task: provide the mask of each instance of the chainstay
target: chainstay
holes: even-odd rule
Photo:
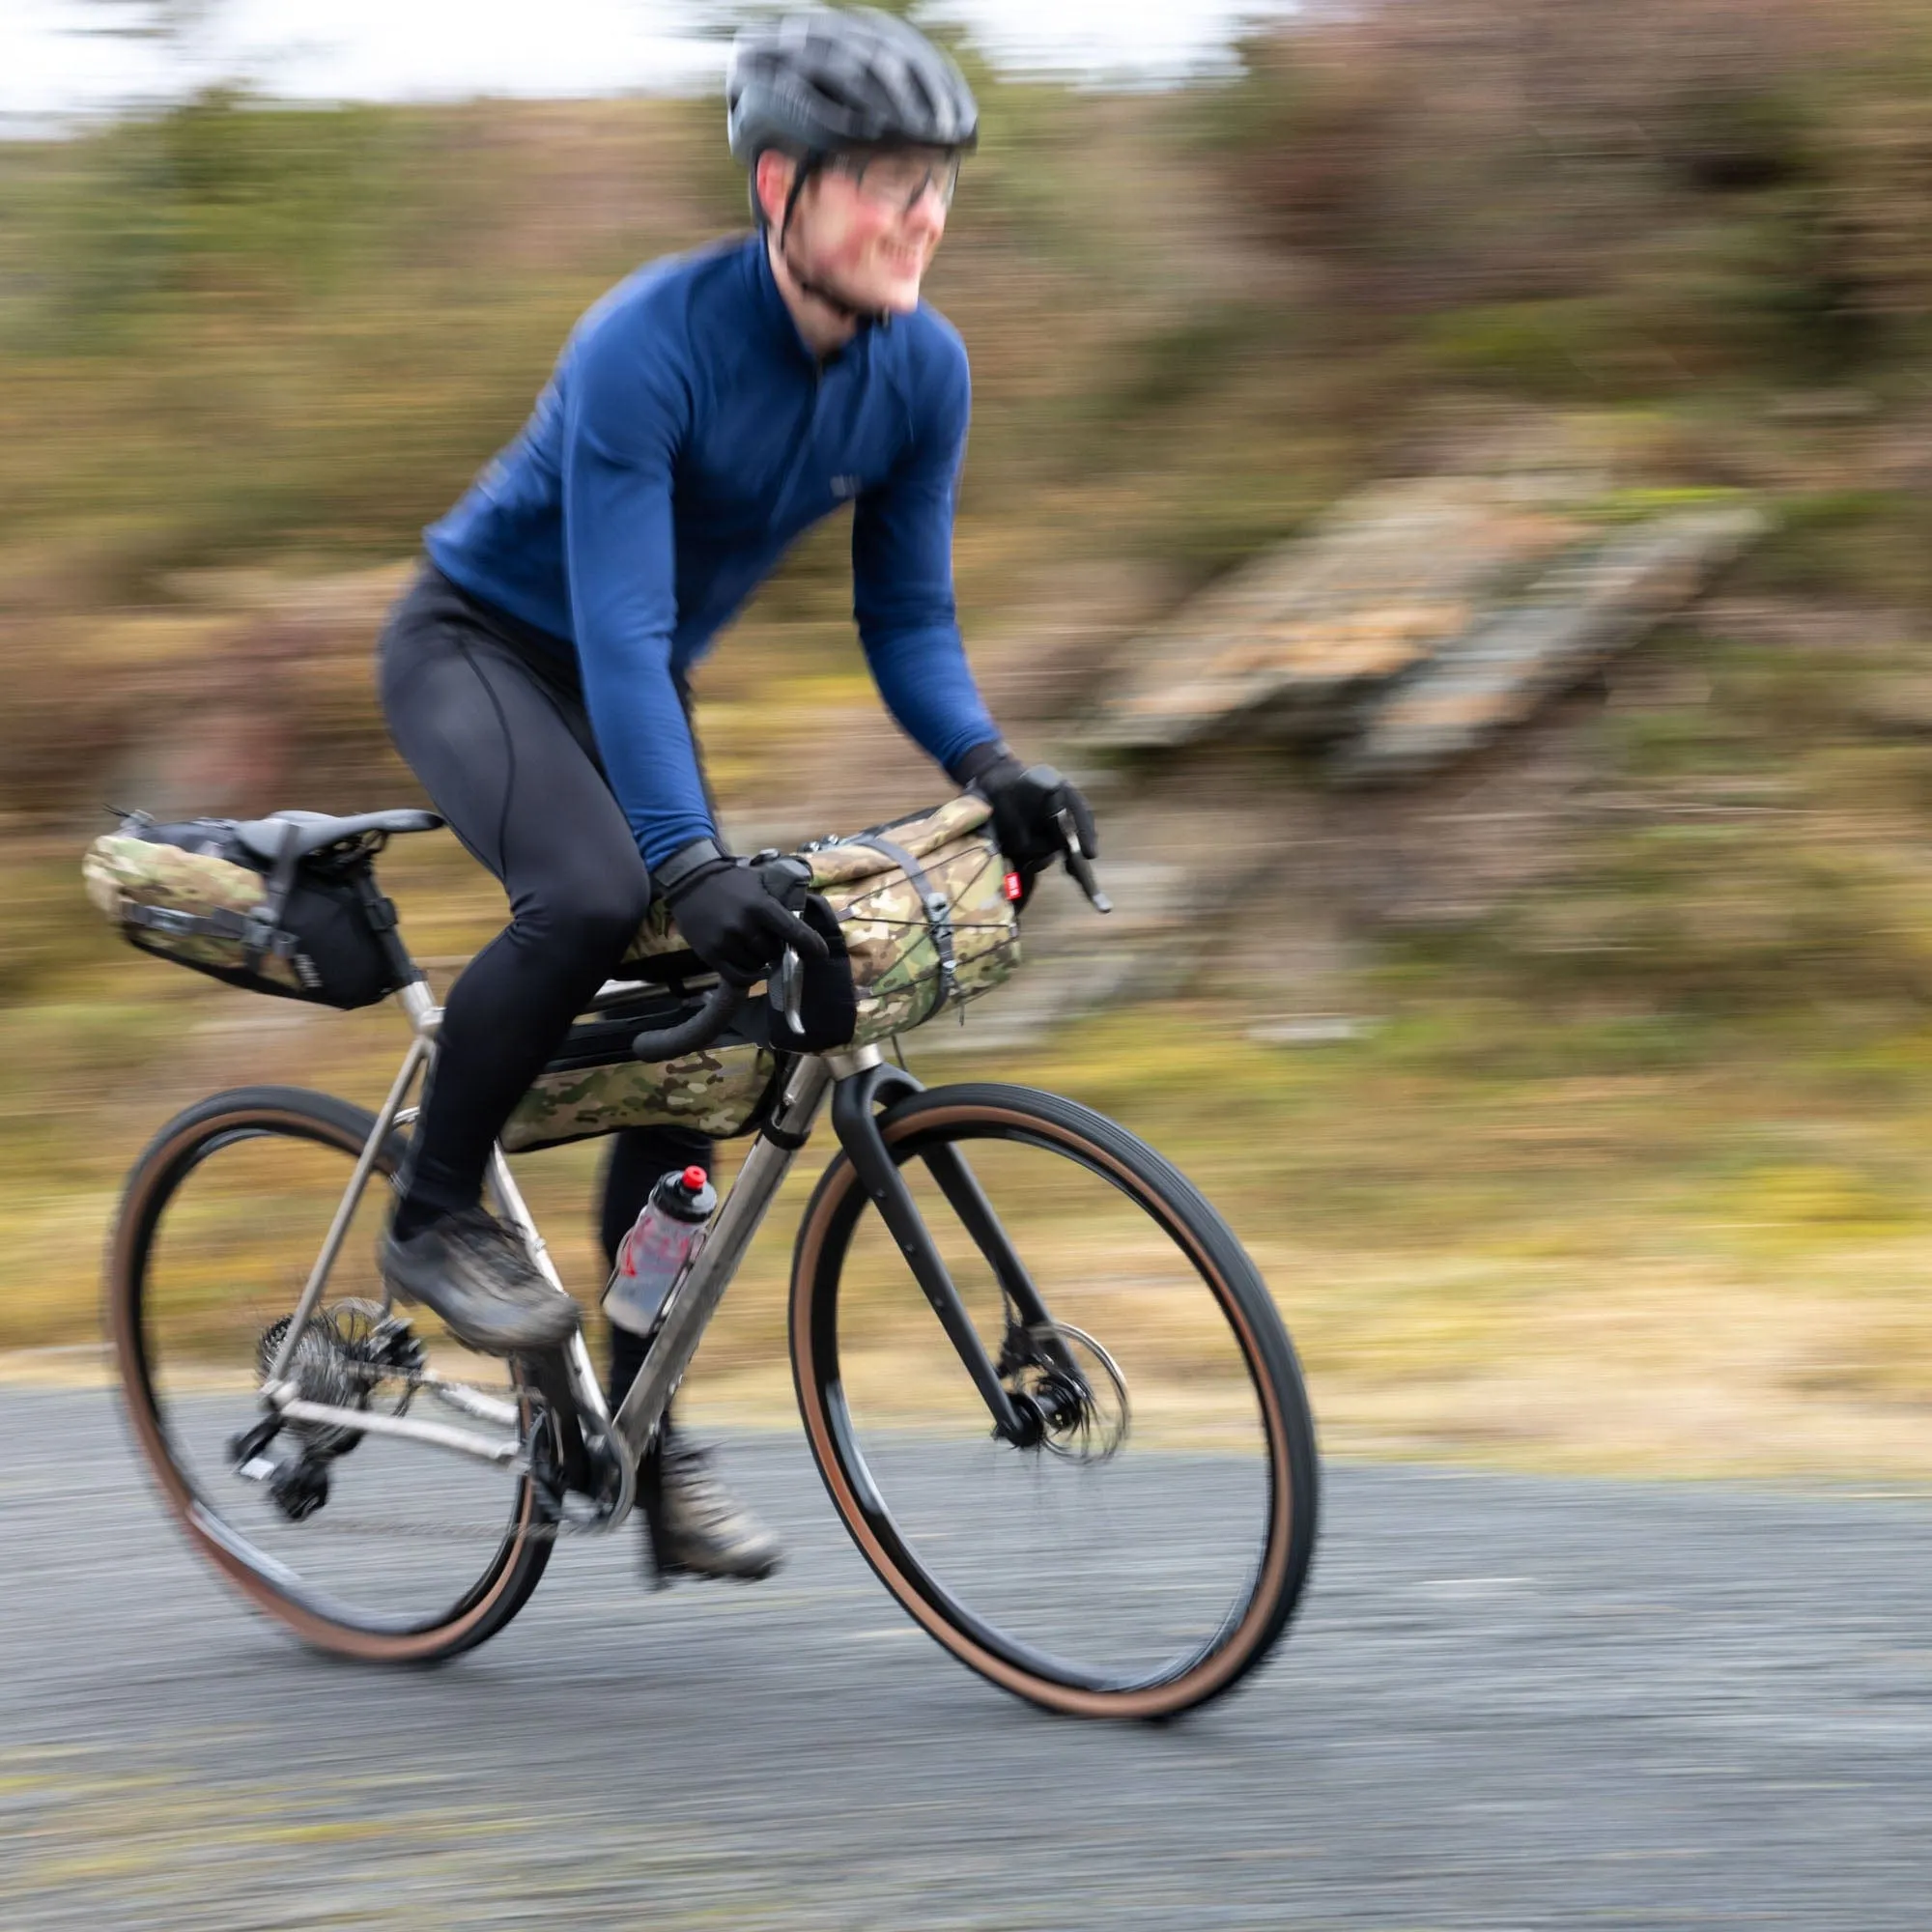
[[[368,1520],[331,1515],[327,1505],[298,1526],[302,1537],[311,1541],[325,1534],[342,1535],[387,1536],[416,1540],[452,1542],[493,1536],[502,1539],[506,1530],[499,1520],[489,1522],[454,1523],[441,1518],[422,1522]],[[564,1536],[605,1536],[611,1532],[602,1522],[581,1522],[566,1519],[551,1522],[534,1523],[521,1533],[524,1541],[554,1541]]]

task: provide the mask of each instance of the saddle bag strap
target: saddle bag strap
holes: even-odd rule
[[[225,908],[197,913],[124,900],[121,919],[126,925],[167,935],[219,938],[243,944],[251,972],[259,970],[263,956],[270,952],[282,957],[292,953],[296,943],[294,935],[269,926],[264,936],[261,907],[246,915]]]
[[[903,870],[918,893],[939,961],[939,979],[934,1002],[923,1018],[930,1018],[957,994],[957,969],[953,923],[950,901],[937,888],[918,860],[902,847],[879,834],[866,834],[842,841],[848,844],[867,846],[887,856]]]

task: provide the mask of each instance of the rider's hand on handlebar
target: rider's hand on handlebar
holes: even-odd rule
[[[1092,860],[1097,850],[1096,831],[1091,806],[1077,787],[1050,765],[1024,766],[1003,744],[990,744],[968,753],[954,770],[955,778],[979,790],[991,804],[997,842],[1029,892],[1038,872],[1060,858]]]
[[[744,989],[768,977],[789,947],[805,959],[825,959],[828,948],[822,936],[776,896],[762,867],[721,856],[690,869],[666,887],[666,894],[684,938],[697,957],[728,983]]]

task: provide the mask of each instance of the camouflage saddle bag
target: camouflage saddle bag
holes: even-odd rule
[[[990,809],[978,797],[960,796],[938,808],[864,833],[808,843],[798,854],[811,868],[811,888],[831,904],[846,942],[857,996],[856,1047],[904,1033],[1000,985],[1020,962],[1016,889],[989,830]],[[501,1137],[511,1151],[646,1125],[681,1125],[724,1139],[758,1126],[772,1099],[781,1056],[770,1046],[765,1003],[749,1005],[735,1029],[704,1051],[663,1065],[640,1064],[630,1055],[630,1041],[640,1025],[664,1025],[683,1004],[683,981],[700,971],[665,906],[658,902],[626,958],[626,970],[638,976],[610,1005],[579,1020],[559,1053],[519,1104]]]
[[[374,919],[394,917],[369,874],[379,837],[298,857],[279,818],[246,823],[210,819],[168,825],[135,812],[92,844],[82,863],[89,897],[134,947],[245,989],[347,1009],[370,1006],[395,990],[399,982]]]

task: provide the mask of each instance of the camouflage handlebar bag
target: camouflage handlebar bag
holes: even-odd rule
[[[830,903],[846,941],[858,999],[854,1047],[908,1031],[1002,984],[1020,962],[1018,919],[1006,865],[989,831],[990,807],[968,794],[932,810],[856,835],[811,841],[798,853],[811,867],[811,888]],[[763,1002],[748,1008],[739,1027],[699,1053],[659,1065],[633,1060],[628,1043],[640,1024],[661,1023],[687,977],[701,971],[660,900],[626,956],[626,969],[661,986],[578,1021],[561,1050],[519,1104],[502,1133],[502,1144],[512,1151],[644,1125],[683,1125],[721,1139],[753,1130],[772,1100],[780,1057],[768,1044]]]
[[[207,819],[167,826],[135,812],[92,844],[83,860],[83,874],[90,898],[133,946],[247,990],[347,1009],[374,1005],[401,983],[371,912],[393,922],[393,911],[374,887],[369,866],[381,838],[284,861],[250,846],[234,821]]]

